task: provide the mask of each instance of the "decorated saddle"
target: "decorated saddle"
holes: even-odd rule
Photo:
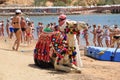
[[[75,64],[75,58],[76,54],[75,47],[73,48],[68,46],[67,42],[63,36],[62,37],[60,32],[46,32],[48,33],[44,32],[42,33],[41,34],[35,48],[36,51],[34,51],[38,54],[37,59],[40,60],[44,61],[45,62],[49,62],[47,63],[51,62],[51,58],[54,54],[55,55],[59,57],[57,61],[57,64],[59,64],[59,61],[62,60],[60,59],[64,57],[64,54],[69,54],[70,62],[74,62]]]

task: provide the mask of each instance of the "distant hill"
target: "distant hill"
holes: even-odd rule
[[[0,5],[3,6],[82,6],[97,5],[103,5],[116,4],[120,4],[120,0],[0,0]]]
[[[1,7],[2,6],[17,6],[15,5],[22,6],[29,6],[33,5],[34,1],[35,0],[0,0]]]

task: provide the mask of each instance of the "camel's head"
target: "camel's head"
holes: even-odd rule
[[[66,23],[69,27],[71,27],[75,26],[80,30],[84,29],[88,27],[87,24],[87,23],[80,21],[76,22],[78,21],[67,20]]]
[[[87,23],[83,22],[84,21],[81,21],[77,22],[78,29],[80,30],[88,28]]]
[[[87,28],[87,24],[85,22],[81,21],[68,20],[66,15],[62,14],[58,17],[58,21],[59,25],[60,26],[64,28],[65,28],[66,25],[70,27],[74,27],[75,26],[80,30]]]

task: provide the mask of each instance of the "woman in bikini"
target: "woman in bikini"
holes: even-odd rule
[[[89,46],[88,35],[88,28],[87,28],[83,30],[84,36],[86,42],[86,46]]]
[[[120,30],[117,25],[115,25],[113,31],[113,41],[111,46],[114,47],[115,43],[117,43],[117,46],[120,39]]]
[[[97,34],[97,36],[98,46],[103,47],[102,41],[103,35],[103,30],[102,30],[100,25],[98,25],[98,29],[96,30]]]
[[[20,18],[21,12],[21,10],[16,10],[15,15],[12,20],[12,25],[14,29],[14,34],[15,32],[16,39],[12,48],[12,49],[17,51],[19,47],[21,39],[21,34],[22,34],[20,22],[21,22],[21,16]]]
[[[105,39],[106,46],[109,47],[110,47],[110,31],[108,26],[106,25],[104,26],[105,30],[104,28],[104,34],[103,35]]]
[[[110,34],[110,48],[112,46],[113,42],[113,29],[111,28],[109,28]]]
[[[96,42],[97,38],[97,36],[96,29],[97,31],[96,26],[94,23],[93,27],[93,31],[90,32],[93,34],[93,40],[94,46],[97,46]]]

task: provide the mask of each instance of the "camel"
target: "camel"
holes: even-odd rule
[[[87,27],[85,22],[79,22],[71,20],[67,20],[66,17],[67,16],[63,14],[59,16],[59,21],[58,19],[59,25],[59,29],[61,30],[57,31],[49,32],[49,31],[47,32],[43,31],[40,35],[39,39],[36,45],[34,52],[34,60],[35,64],[43,68],[45,68],[54,67],[56,71],[57,70],[68,72],[81,72],[82,62],[81,57],[80,59],[80,54],[78,42],[76,36],[75,30],[73,29],[79,30],[83,29]],[[68,26],[69,30],[70,31],[66,34],[67,38],[66,41],[63,36],[63,35],[65,32],[66,26]],[[75,26],[77,27],[72,27]]]

